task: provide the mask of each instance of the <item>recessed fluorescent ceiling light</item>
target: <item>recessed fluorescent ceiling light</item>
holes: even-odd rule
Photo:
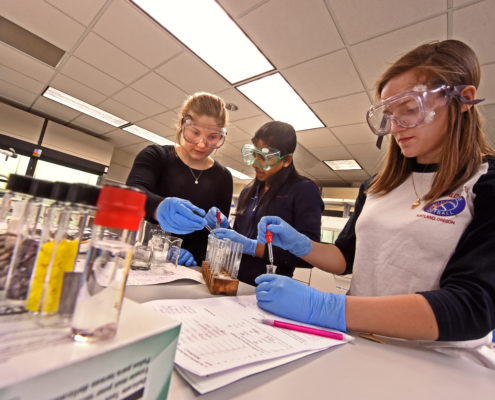
[[[172,145],[176,144],[172,141],[147,130],[136,125],[131,125],[122,129],[142,138],[161,145]]]
[[[43,96],[67,106],[72,108],[83,113],[91,116],[111,125],[117,127],[128,124],[128,122],[102,110],[87,103],[58,90],[51,87],[47,87],[49,88],[43,93]]]
[[[333,170],[358,170],[362,169],[358,163],[354,160],[350,159],[352,160],[341,160],[323,161]]]
[[[216,2],[212,0],[131,0],[152,17],[231,83],[238,82],[273,69],[273,67],[263,55]]]
[[[273,74],[237,87],[237,88],[271,117],[271,118],[289,123],[294,127],[296,131],[319,128],[325,126],[279,73]]]
[[[229,167],[226,168],[231,172],[231,173],[233,176],[242,180],[252,180],[253,178],[234,169]]]

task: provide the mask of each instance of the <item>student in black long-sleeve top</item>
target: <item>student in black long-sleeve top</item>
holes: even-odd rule
[[[253,284],[256,277],[266,272],[266,266],[269,262],[267,247],[256,242],[257,224],[264,215],[277,215],[290,223],[314,241],[320,241],[321,216],[324,206],[317,186],[310,180],[298,174],[293,162],[293,154],[296,148],[297,140],[294,128],[289,124],[277,121],[272,121],[263,125],[255,134],[251,144],[245,145],[242,150],[244,162],[256,170],[256,179],[242,191],[239,198],[234,226],[234,230],[221,228],[214,230],[220,238],[227,238],[244,244],[244,254],[242,258],[238,278],[245,283]],[[292,277],[295,267],[311,267],[306,262],[283,249],[273,246],[274,263],[277,267],[276,273]]]
[[[138,187],[147,193],[146,210],[146,219],[153,223],[159,223],[162,229],[184,239],[178,261],[180,265],[191,266],[197,265],[204,259],[206,251],[208,231],[202,228],[209,222],[215,221],[215,211],[219,209],[228,216],[232,199],[233,187],[232,177],[229,171],[219,163],[211,158],[210,154],[216,149],[222,146],[226,137],[227,113],[223,99],[208,93],[200,92],[189,97],[185,102],[178,116],[177,131],[177,145],[156,145],[148,146],[137,155],[127,180],[127,185]]]

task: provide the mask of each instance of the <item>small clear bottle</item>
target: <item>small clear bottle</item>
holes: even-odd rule
[[[35,258],[34,267],[31,276],[25,306],[28,311],[34,312],[38,312],[39,305],[47,269],[53,254],[55,246],[55,236],[62,218],[63,213],[69,204],[66,199],[71,184],[64,182],[54,182],[50,197],[55,201],[47,208],[44,219],[37,253]]]
[[[137,189],[121,185],[110,185],[102,187],[98,201],[97,210],[94,221],[92,236],[81,283],[71,324],[72,337],[75,341],[84,342],[106,339],[113,337],[116,333],[129,270],[131,262],[136,235],[145,212],[144,207],[146,196],[143,192]]]
[[[82,274],[80,271],[74,271],[77,258],[81,249],[81,239],[90,226],[95,216],[97,201],[101,187],[84,184],[73,184],[69,189],[66,199],[70,204],[65,207],[60,216],[60,222],[54,237],[53,251],[43,279],[37,278],[35,272],[33,275],[26,307],[29,311],[41,311],[38,322],[46,326],[67,326],[72,315],[74,304]]]
[[[0,207],[0,299],[5,298],[5,285],[12,254],[16,240],[18,228],[23,215],[26,203],[32,197],[29,193],[29,189],[34,178],[27,176],[14,174],[10,174],[7,182],[5,195],[2,199],[2,203]]]
[[[29,286],[30,279],[41,238],[41,233],[46,211],[52,201],[50,196],[53,188],[53,182],[37,179],[33,179],[29,192],[33,197],[28,200],[26,204],[22,219],[19,224],[19,228],[9,267],[5,288],[6,299],[9,304],[23,306],[25,302]]]

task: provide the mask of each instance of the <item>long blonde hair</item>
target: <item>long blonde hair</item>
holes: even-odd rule
[[[482,129],[481,116],[476,105],[463,112],[461,108],[462,104],[459,99],[453,98],[448,105],[448,121],[446,142],[443,147],[437,172],[429,192],[422,198],[428,205],[440,197],[452,191],[474,174],[482,162],[484,155],[493,154],[494,150],[488,144]],[[376,84],[376,95],[379,99],[384,86],[393,78],[408,71],[414,71],[418,77],[425,77],[428,88],[443,84],[451,86],[462,85],[472,85],[478,88],[480,77],[480,68],[478,60],[473,50],[461,41],[455,40],[445,40],[422,45],[405,54],[386,70]],[[383,195],[388,193],[405,181],[412,171],[415,160],[404,156],[395,140],[390,140],[384,164],[379,173],[374,177],[367,192]]]
[[[216,95],[205,92],[197,92],[190,96],[184,103],[179,114],[178,120],[176,124],[176,136],[178,144],[180,141],[181,134],[184,118],[192,113],[198,116],[206,115],[215,118],[218,127],[222,128],[226,126],[227,122],[227,113],[224,101]]]

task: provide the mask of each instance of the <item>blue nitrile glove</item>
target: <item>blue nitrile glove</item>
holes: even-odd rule
[[[207,224],[208,225],[212,228],[216,228],[217,218],[217,212],[220,212],[221,221],[220,222],[221,228],[230,228],[230,225],[228,220],[223,213],[221,213],[217,207],[211,207],[209,211],[207,213],[205,217]]]
[[[313,324],[346,332],[345,309],[346,296],[342,294],[326,293],[322,292],[286,276],[271,274],[264,274],[257,277],[255,281],[258,286],[256,288],[256,295],[259,307],[265,310],[283,317],[304,323]]]
[[[174,197],[167,197],[157,206],[156,217],[163,231],[179,234],[186,234],[203,229],[206,224],[204,217],[205,211],[200,208],[193,205],[190,201]]]
[[[189,267],[190,266],[197,266],[197,264],[195,260],[193,255],[187,250],[181,247],[178,260],[178,264],[180,265]]]
[[[257,245],[257,241],[253,239],[250,239],[242,235],[231,229],[219,228],[213,230],[219,239],[223,239],[227,238],[235,242],[241,243],[243,246],[243,253],[254,257]]]
[[[303,257],[311,251],[313,247],[310,239],[305,235],[300,233],[282,219],[280,217],[272,216],[263,216],[258,224],[258,232],[257,241],[263,244],[267,242],[265,236],[267,223],[269,226],[268,230],[273,234],[272,244],[276,246],[288,251],[298,257]]]

